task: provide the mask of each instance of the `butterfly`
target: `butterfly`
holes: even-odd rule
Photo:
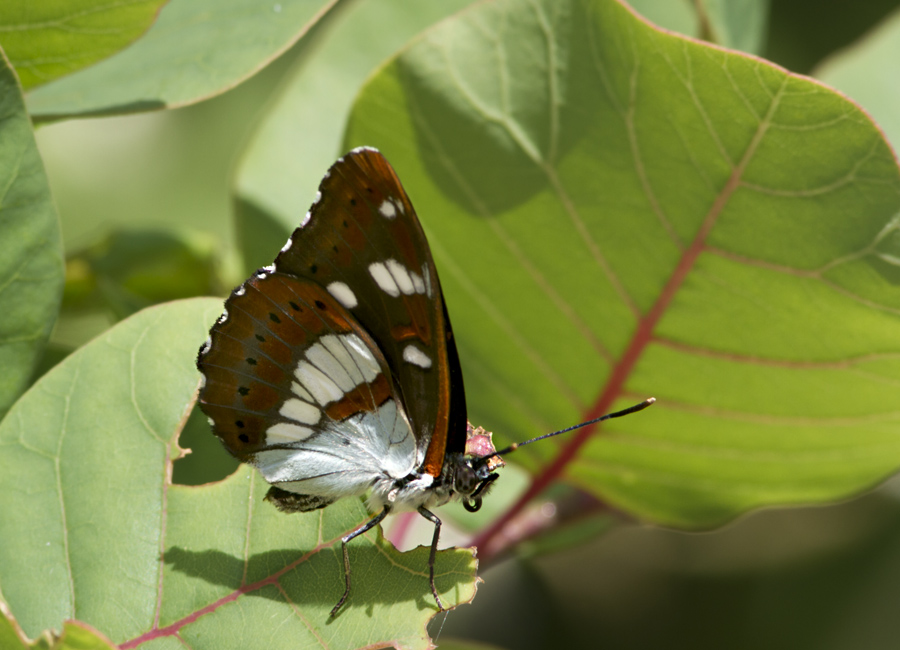
[[[199,403],[228,452],[255,467],[272,486],[264,498],[284,512],[307,512],[325,507],[342,498],[368,495],[367,506],[376,515],[341,539],[346,590],[330,613],[334,617],[350,596],[349,541],[379,524],[389,512],[416,511],[435,525],[429,560],[429,584],[438,609],[445,609],[434,583],[434,565],[442,521],[430,510],[458,498],[468,511],[477,511],[502,462],[501,457],[530,440],[497,452],[487,433],[468,424],[460,360],[434,262],[417,215],[393,168],[377,150],[361,146],[338,160],[326,173],[312,207],[271,265],[260,269],[232,292],[196,359],[202,376]],[[643,409],[650,401],[604,418]]]

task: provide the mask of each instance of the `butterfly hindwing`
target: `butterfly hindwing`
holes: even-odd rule
[[[262,269],[232,294],[197,362],[206,379],[200,395],[201,405],[228,450],[240,460],[254,464],[270,483],[280,484],[295,493],[334,497],[365,492],[374,476],[384,474],[398,479],[413,469],[416,462],[415,440],[393,389],[390,368],[369,335],[334,297],[314,282]],[[387,465],[374,455],[376,451],[388,459]]]

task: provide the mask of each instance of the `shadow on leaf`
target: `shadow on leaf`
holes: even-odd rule
[[[345,584],[339,544],[303,558],[305,552],[297,549],[274,550],[252,555],[246,565],[243,560],[218,550],[192,551],[175,546],[165,550],[165,562],[174,572],[243,593],[280,602],[320,606],[330,610],[341,596]],[[349,549],[352,584],[351,593],[345,608],[415,602],[417,609],[437,609],[428,583],[428,548],[420,547],[403,554],[387,544],[383,547],[369,545],[356,547],[351,543]],[[453,549],[439,552],[436,565],[435,584],[447,607],[457,604],[474,575],[472,555],[466,550]]]

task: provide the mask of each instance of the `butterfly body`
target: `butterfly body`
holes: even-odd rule
[[[500,458],[483,461],[494,449],[469,428],[459,359],[435,266],[417,215],[393,170],[378,151],[360,147],[342,158],[327,172],[311,210],[270,266],[259,270],[232,292],[197,359],[203,377],[199,402],[227,450],[240,460],[254,465],[272,486],[266,498],[287,512],[316,510],[341,498],[368,495],[368,506],[377,516],[343,539],[347,589],[334,614],[349,594],[349,565],[345,543],[381,520],[390,511],[416,510],[436,525],[430,561],[432,594],[441,606],[432,575],[440,522],[428,509],[461,497],[468,510],[478,509],[482,493],[493,480]]]

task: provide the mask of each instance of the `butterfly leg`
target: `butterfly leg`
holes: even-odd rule
[[[347,545],[350,541],[379,524],[386,516],[390,511],[390,506],[385,506],[382,511],[367,522],[358,528],[342,538],[342,548],[345,576],[345,590],[339,601],[330,612],[330,617],[334,617],[348,598],[351,584],[349,556]]]
[[[420,507],[417,512],[434,524],[434,531],[428,564],[429,568],[429,577],[431,590],[440,611],[445,611],[435,586],[434,577],[434,569],[438,544],[442,522],[438,517],[424,507]]]

